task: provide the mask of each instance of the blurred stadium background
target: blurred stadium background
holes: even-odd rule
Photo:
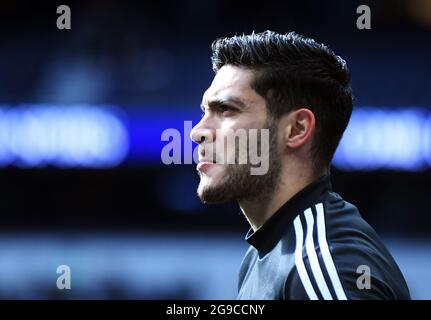
[[[236,296],[237,272],[247,245],[243,238],[248,227],[236,204],[203,206],[194,194],[198,181],[194,165],[163,165],[160,158],[161,149],[167,143],[160,140],[162,131],[168,128],[183,130],[183,120],[199,121],[201,96],[213,77],[209,58],[211,42],[217,37],[270,29],[284,33],[293,30],[324,42],[346,59],[351,70],[356,110],[334,160],[332,172],[334,189],[359,207],[363,215],[383,237],[405,275],[414,299],[431,299],[431,209],[429,197],[431,190],[431,0],[395,1],[262,1],[192,0],[153,2],[109,1],[7,1],[0,5],[0,299],[19,299],[230,299]],[[370,5],[372,15],[372,30],[356,29],[356,8],[361,4]],[[59,4],[68,4],[72,12],[72,30],[58,30],[56,9]],[[69,265],[72,272],[72,290],[56,289],[57,265]]]

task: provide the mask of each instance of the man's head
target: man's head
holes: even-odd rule
[[[204,116],[191,132],[192,139],[198,143],[201,159],[209,162],[202,161],[198,166],[201,179],[197,194],[203,201],[216,202],[262,196],[270,196],[277,186],[284,167],[293,162],[299,162],[306,165],[311,175],[319,175],[328,170],[334,153],[349,120],[352,110],[352,94],[349,82],[350,76],[344,60],[337,56],[327,47],[312,40],[293,33],[283,35],[270,31],[261,33],[217,39],[212,45],[212,58],[213,68],[216,73],[214,80],[204,95],[202,105]],[[262,134],[257,141],[257,145],[248,145],[247,153],[266,143],[269,148],[269,162],[267,174],[262,175],[250,175],[251,164],[238,164],[238,157],[243,151],[235,147],[226,146],[221,150],[215,147],[216,142],[224,139],[234,130],[269,129],[269,141],[264,141]],[[233,164],[212,164],[222,158],[229,161],[229,148],[237,151]]]

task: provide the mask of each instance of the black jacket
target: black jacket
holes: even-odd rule
[[[338,194],[333,192],[329,173],[307,186],[288,201],[261,227],[254,232],[251,228],[246,236],[246,241],[251,245],[244,258],[240,270],[238,299],[276,299],[280,300],[301,299],[323,300],[340,299],[410,299],[409,291],[403,276],[396,263],[376,233],[360,215],[356,207],[342,199]]]

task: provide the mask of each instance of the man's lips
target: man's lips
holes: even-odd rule
[[[196,167],[198,171],[202,172],[206,172],[209,168],[215,165],[216,164],[210,161],[202,160],[204,161],[199,161],[199,162]]]

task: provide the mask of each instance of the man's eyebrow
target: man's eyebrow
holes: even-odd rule
[[[245,104],[240,98],[231,96],[233,97],[223,98],[216,98],[206,101],[206,104],[211,108],[215,108],[222,105],[227,104],[233,104],[233,105],[241,108],[245,108],[246,106]],[[203,102],[200,107],[204,111],[205,106]]]

